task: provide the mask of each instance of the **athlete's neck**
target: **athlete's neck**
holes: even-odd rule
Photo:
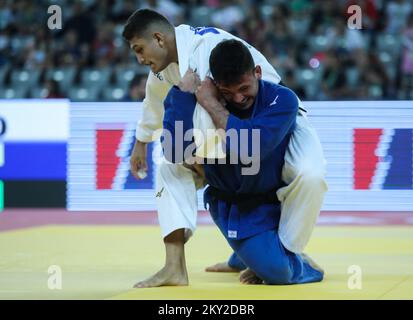
[[[175,30],[174,32],[171,36],[171,38],[169,42],[170,49],[169,51],[171,55],[170,58],[171,63],[175,63],[179,64],[178,57],[178,53],[177,48]]]

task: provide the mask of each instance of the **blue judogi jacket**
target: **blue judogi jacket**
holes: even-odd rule
[[[225,146],[227,157],[227,164],[204,164],[205,176],[210,187],[205,191],[204,199],[216,224],[227,237],[233,239],[243,239],[265,231],[277,228],[280,214],[280,204],[275,195],[276,190],[284,185],[281,176],[285,153],[291,134],[295,127],[298,110],[298,100],[294,92],[283,86],[260,80],[258,94],[253,105],[246,114],[242,115],[240,111],[228,107],[231,113],[228,118],[226,130],[235,130],[238,134],[238,139],[231,139],[228,135]],[[175,144],[183,144],[183,150],[191,145],[192,141],[183,141],[181,136],[177,142],[175,135],[176,121],[182,121],[183,130],[189,130],[193,128],[192,120],[196,99],[194,95],[180,91],[178,87],[172,87],[165,100],[164,129],[168,130],[174,138],[171,145],[166,145],[166,140],[162,141],[164,149],[174,150]],[[248,155],[252,157],[252,161],[259,161],[259,170],[257,174],[251,175],[242,175],[242,169],[248,167],[245,155],[238,151],[241,145],[245,147],[248,140]],[[254,155],[252,151],[253,129],[260,129],[260,150],[259,154]],[[169,152],[169,157],[165,156],[170,162],[180,162],[176,160],[183,158],[176,153]],[[263,194],[270,194],[274,195],[274,201],[261,201]],[[259,199],[252,205],[243,205],[242,200]],[[238,158],[237,164],[231,164],[228,158],[232,155]],[[242,202],[232,201],[236,198]]]

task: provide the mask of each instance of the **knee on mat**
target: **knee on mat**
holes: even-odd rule
[[[265,284],[272,285],[282,285],[289,284],[292,277],[292,271],[289,267],[288,263],[277,263],[276,265],[270,266],[263,276],[263,280]]]

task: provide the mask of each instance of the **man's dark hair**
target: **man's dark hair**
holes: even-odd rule
[[[162,28],[173,30],[173,26],[167,19],[167,18],[155,11],[148,9],[141,9],[135,11],[128,19],[124,27],[122,34],[123,38],[128,41],[132,40],[135,36],[139,37],[143,37],[145,32],[148,30],[151,25],[156,25]]]
[[[209,60],[210,70],[215,81],[219,83],[230,84],[234,84],[239,82],[242,75],[243,75],[247,72],[253,72],[255,66],[253,58],[248,48],[240,41],[233,39],[229,40],[225,40],[218,44],[212,51]]]

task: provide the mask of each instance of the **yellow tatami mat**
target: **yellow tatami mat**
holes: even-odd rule
[[[162,267],[164,260],[163,246],[158,227],[151,226],[48,226],[0,232],[0,299],[226,299],[413,299],[413,227],[331,227],[323,226],[316,229],[307,251],[326,271],[325,281],[315,284],[285,286],[241,285],[238,280],[238,274],[207,273],[203,271],[205,266],[227,259],[231,251],[215,226],[201,226],[188,244],[186,254],[190,284],[186,287],[166,287],[143,289],[132,289],[134,283],[147,277]],[[60,280],[56,280],[61,270],[61,289],[59,289]]]

